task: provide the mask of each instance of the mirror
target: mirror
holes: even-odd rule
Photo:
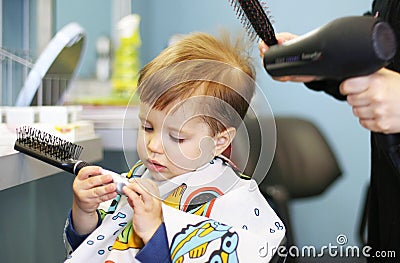
[[[65,26],[54,36],[45,49],[40,55],[30,72],[17,98],[16,106],[47,105],[51,105],[60,104],[64,93],[75,75],[85,48],[85,31],[78,23],[70,23]]]

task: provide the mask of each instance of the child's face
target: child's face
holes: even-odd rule
[[[215,156],[216,140],[212,135],[210,128],[201,117],[197,116],[194,108],[184,104],[176,110],[171,106],[161,111],[153,109],[147,104],[141,102],[140,107],[139,116],[141,123],[138,134],[137,147],[138,155],[148,169],[155,180],[165,180],[194,170],[207,163]]]

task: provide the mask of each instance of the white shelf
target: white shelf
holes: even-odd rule
[[[84,106],[80,118],[93,122],[96,134],[100,136],[102,139],[103,146],[105,150],[119,151],[123,150],[136,151],[136,144],[137,132],[140,122],[138,117],[139,109],[138,107],[131,107],[127,108],[122,106]]]
[[[2,171],[0,177],[0,190],[2,190],[25,183],[55,174],[61,172],[62,170],[47,164],[34,158],[18,152],[16,152],[6,155],[0,157],[0,166]],[[96,137],[86,140],[74,142],[76,144],[83,146],[83,150],[80,159],[89,162],[96,162],[102,160],[103,156],[103,149],[100,137]]]

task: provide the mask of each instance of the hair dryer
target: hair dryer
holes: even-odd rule
[[[351,16],[336,19],[310,32],[279,45],[272,45],[264,54],[264,66],[266,70],[270,75],[275,77],[280,76],[299,75],[308,76],[318,76],[322,79],[335,79],[340,80],[351,77],[366,75],[370,74],[387,65],[394,56],[396,52],[397,45],[395,35],[391,27],[385,22],[370,16]]]

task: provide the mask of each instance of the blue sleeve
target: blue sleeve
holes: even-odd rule
[[[136,256],[136,260],[137,259],[142,262],[157,263],[170,263],[171,261],[169,247],[168,242],[165,225],[163,222],[149,241],[139,252]]]
[[[74,251],[90,234],[90,233],[86,235],[81,235],[77,233],[73,226],[72,216],[72,212],[71,209],[68,215],[68,219],[69,223],[65,229],[66,236],[68,240],[68,242],[71,246]],[[98,222],[96,228],[100,225],[102,221],[100,215],[100,214],[97,210],[98,218]]]

